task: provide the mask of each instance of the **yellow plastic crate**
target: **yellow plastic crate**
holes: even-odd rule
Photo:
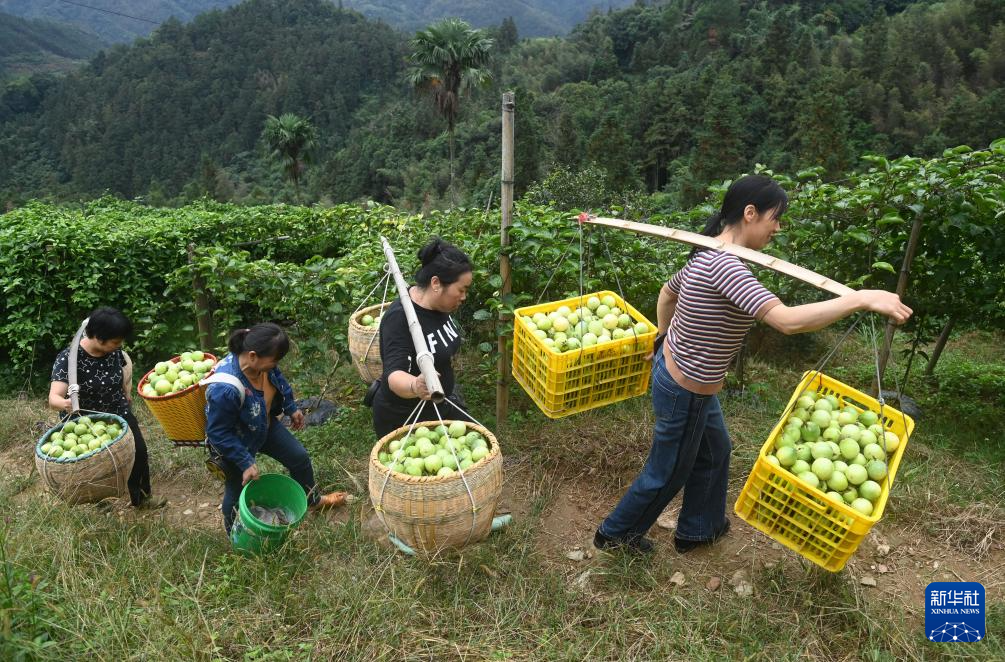
[[[877,400],[817,371],[808,371],[795,390],[783,415],[762,447],[749,477],[734,507],[736,514],[750,525],[809,560],[832,572],[841,570],[872,527],[882,517],[890,490],[914,425],[914,420],[894,408],[884,405],[879,421],[885,429],[896,434],[902,440],[888,461],[888,478],[882,481],[882,492],[871,515],[865,516],[843,503],[838,503],[783,468],[766,461],[798,397],[806,390],[812,390],[824,395],[834,394],[843,404],[850,404],[862,411],[868,409],[880,415],[880,406]]]
[[[633,307],[614,292],[603,291],[572,298],[520,308],[515,311],[512,374],[546,416],[555,419],[647,393],[651,371],[651,361],[644,360],[651,350],[657,332],[655,326]],[[634,323],[645,322],[650,330],[644,334],[634,334],[602,344],[559,353],[549,348],[531,332],[523,318],[540,312],[547,314],[564,305],[570,308],[584,307],[591,296],[601,297],[611,295],[620,309],[631,317]]]

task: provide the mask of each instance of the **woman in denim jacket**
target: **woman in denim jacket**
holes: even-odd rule
[[[311,509],[339,506],[345,502],[347,494],[340,492],[320,495],[315,481],[313,466],[306,450],[279,419],[284,414],[289,416],[293,430],[301,430],[305,424],[304,414],[296,405],[291,387],[276,365],[289,351],[289,340],[284,330],[276,324],[264,323],[233,332],[228,342],[229,353],[215,367],[216,372],[235,376],[244,387],[243,405],[240,391],[230,383],[210,383],[206,391],[207,443],[226,476],[222,507],[225,527],[229,535],[234,520],[237,501],[243,486],[260,477],[255,458],[259,451],[274,458],[288,469],[291,476],[304,488]]]

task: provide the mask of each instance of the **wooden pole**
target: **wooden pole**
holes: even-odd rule
[[[509,231],[512,224],[512,212],[514,192],[515,149],[514,138],[514,122],[515,96],[513,92],[505,92],[502,97],[502,153],[501,176],[501,227],[500,274],[502,283],[500,294],[500,300],[504,301],[511,292],[511,268],[508,255],[508,249],[510,244]],[[498,344],[496,422],[497,429],[504,427],[508,414],[510,348],[508,344],[508,333],[504,333],[503,329],[512,318],[503,308],[500,308],[497,328]]]
[[[213,342],[214,336],[212,318],[212,311],[207,292],[205,279],[196,273],[193,277],[193,288],[199,339],[199,343],[202,350],[209,351],[213,349]],[[195,247],[194,243],[188,243],[187,248],[188,260],[189,264],[193,264]]]
[[[818,288],[836,295],[841,296],[855,292],[852,288],[820,275],[810,270],[752,249],[721,241],[715,238],[688,231],[619,219],[594,217],[583,214],[581,222],[619,228],[639,233],[662,237],[692,245],[719,250],[733,254],[743,260],[774,270],[805,282]]]
[[[956,322],[956,315],[951,315],[943,328],[937,341],[925,370],[925,375],[930,376],[934,374],[934,370],[941,355],[947,343],[953,328]]]
[[[896,293],[902,300],[906,291],[911,266],[920,240],[920,236],[924,217],[920,214],[915,217],[899,275]],[[887,322],[885,329],[884,340],[878,360],[879,364],[878,369],[879,378],[884,377],[891,351],[893,338],[896,326],[892,320]],[[873,392],[878,394],[880,387],[879,381],[874,378]]]
[[[408,286],[402,276],[393,251],[387,239],[381,235],[381,241],[390,272],[396,284],[416,353],[416,362],[431,394],[433,402],[440,403],[446,398],[437,373],[434,366],[434,359],[426,344],[425,338],[415,312],[414,307],[408,292]]]

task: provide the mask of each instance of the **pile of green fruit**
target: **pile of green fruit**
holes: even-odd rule
[[[154,398],[172,394],[183,390],[197,383],[211,373],[216,363],[214,359],[205,355],[202,351],[183,352],[175,361],[165,361],[157,363],[154,369],[140,385],[140,391],[144,397]]]
[[[578,307],[574,309],[564,305],[547,314],[540,312],[521,318],[529,330],[551,350],[558,353],[576,350],[602,344],[623,338],[650,333],[650,327],[645,321],[634,321],[629,314],[618,307],[615,297],[609,294],[602,297],[590,296],[585,307]]]
[[[481,433],[473,429],[469,431],[466,422],[453,420],[448,426],[441,424],[434,428],[418,425],[411,432],[388,442],[386,449],[378,454],[378,460],[392,471],[413,476],[449,476],[457,472],[466,470],[490,453],[489,443]]]
[[[846,503],[863,515],[871,515],[883,491],[882,485],[888,474],[887,459],[900,446],[901,440],[895,433],[885,430],[874,411],[862,411],[832,395],[822,395],[806,390],[797,400],[795,408],[775,442],[768,461],[785,469],[835,501]]]
[[[381,319],[381,315],[374,316],[369,314],[365,314],[358,319],[361,325],[365,327],[369,327],[374,329],[378,329],[380,324]]]
[[[50,434],[47,441],[40,446],[41,453],[51,458],[76,459],[87,457],[116,441],[124,434],[125,430],[118,423],[93,420],[87,416],[82,416],[65,423]]]

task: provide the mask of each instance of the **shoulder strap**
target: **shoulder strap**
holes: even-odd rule
[[[234,387],[238,391],[240,399],[240,405],[242,408],[245,400],[245,387],[238,377],[228,373],[216,372],[208,377],[200,381],[199,384],[205,387],[214,383],[228,384]]]

